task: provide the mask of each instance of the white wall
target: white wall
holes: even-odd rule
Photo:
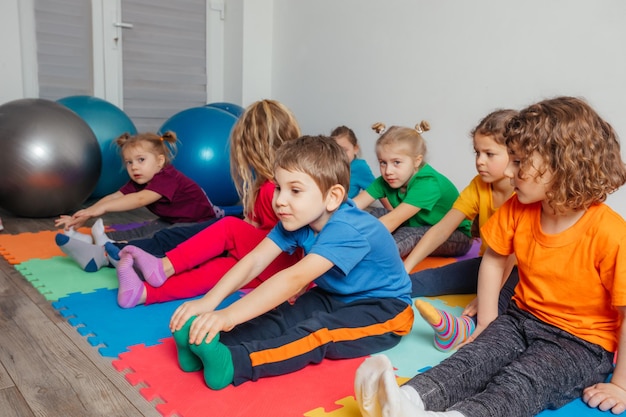
[[[475,174],[469,132],[482,117],[492,110],[505,107],[520,108],[539,100],[557,95],[584,96],[621,134],[626,156],[626,50],[623,43],[626,38],[626,2],[619,0],[529,0],[522,2],[495,0],[464,1],[398,0],[377,1],[371,0],[274,0],[272,96],[292,108],[306,133],[329,133],[336,125],[346,124],[355,130],[370,166],[378,173],[373,147],[376,136],[369,128],[374,121],[411,126],[423,119],[430,121],[431,131],[425,134],[429,149],[428,161],[462,189]],[[611,205],[626,218],[626,187],[608,199]]]
[[[17,99],[24,98],[22,70],[22,57],[19,39],[20,28],[19,25],[19,19],[18,0],[2,0],[0,3],[0,51],[3,51],[0,55],[0,104]]]
[[[359,137],[365,158],[377,174],[373,144],[377,136],[368,128],[374,121],[410,126],[426,118],[433,128],[425,134],[429,147],[428,161],[452,180],[461,189],[475,175],[469,132],[484,115],[497,108],[508,107],[518,108],[555,95],[584,96],[616,129],[623,139],[623,154],[626,155],[626,52],[623,44],[626,37],[626,2],[622,0],[529,0],[522,2],[507,0],[225,0],[224,99],[245,106],[258,99],[269,97],[283,101],[294,111],[305,133],[329,133],[336,125],[345,124],[353,128]],[[32,4],[32,0],[0,0],[0,103],[27,96],[35,90],[28,58],[35,52],[28,34],[20,34],[19,18]],[[626,218],[626,191],[625,187],[609,198],[609,203]]]

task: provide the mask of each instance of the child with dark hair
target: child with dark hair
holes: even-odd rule
[[[364,417],[385,416],[403,417],[426,416],[473,417],[492,416],[522,417],[533,416],[545,409],[556,409],[581,396],[589,406],[619,414],[626,410],[626,365],[620,354],[613,368],[615,352],[626,347],[626,333],[623,322],[626,304],[626,222],[604,203],[607,196],[626,182],[626,170],[616,133],[585,101],[571,97],[560,97],[539,102],[524,109],[507,124],[505,135],[510,157],[505,173],[514,185],[515,195],[500,207],[480,231],[488,246],[480,266],[478,289],[478,324],[483,329],[471,343],[466,344],[446,360],[398,387],[390,361],[383,355],[367,359],[357,371],[355,379],[356,398]],[[504,314],[498,316],[497,301],[507,260],[512,253],[517,257],[519,280],[511,305]]]
[[[409,333],[413,323],[409,279],[390,234],[378,220],[355,206],[346,194],[350,178],[349,164],[345,153],[331,137],[304,137],[284,144],[276,154],[274,174],[276,186],[273,203],[280,222],[253,250],[236,264],[203,298],[184,303],[173,314],[170,325],[177,346],[179,366],[185,371],[203,370],[206,384],[214,390],[264,377],[289,373],[327,358],[337,359],[360,357],[391,348],[400,341],[401,336]],[[294,265],[276,273],[241,299],[221,310],[215,310],[221,301],[253,279],[275,258],[285,251],[291,253],[301,247],[306,255]],[[317,285],[300,295],[292,305],[287,301],[313,282]]]
[[[513,193],[513,185],[504,172],[509,160],[504,134],[507,122],[518,112],[512,110],[496,110],[484,117],[472,131],[472,140],[475,153],[475,163],[478,173],[467,187],[462,191],[452,207],[444,217],[427,231],[404,261],[405,267],[408,272],[445,242],[464,220],[477,221],[480,228]],[[452,263],[442,267],[427,269],[410,274],[412,282],[412,297],[434,296],[450,294],[475,294],[477,289],[478,271],[487,244],[483,240],[478,257]],[[448,351],[468,340],[474,331],[477,306],[476,299],[465,308],[461,317],[455,317],[443,310],[437,309],[426,301],[419,299],[414,302],[422,317],[435,329],[434,343],[437,350]],[[503,277],[503,287],[499,305],[499,311],[505,311],[513,294],[513,290],[518,280],[514,256],[511,256]]]
[[[370,168],[365,160],[359,158],[360,149],[357,138],[353,130],[343,125],[335,128],[330,134],[346,153],[350,162],[350,187],[348,193],[348,198],[355,198],[361,191],[365,189],[373,182],[375,178]]]

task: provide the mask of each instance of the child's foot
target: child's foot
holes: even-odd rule
[[[191,351],[189,341],[189,330],[193,321],[196,316],[192,316],[183,326],[182,328],[172,333],[176,344],[178,361],[180,367],[183,371],[188,372],[198,371],[203,367],[201,359]]]
[[[77,262],[81,268],[87,272],[95,272],[109,263],[105,253],[104,248],[93,244],[86,243],[83,241],[68,236],[62,233],[58,233],[55,237],[55,241],[62,251]]]
[[[398,385],[394,374],[390,372],[384,372],[378,380],[378,390],[377,395],[381,410],[381,416],[386,417],[408,417],[423,416],[424,411],[411,403],[405,395],[401,391]]]
[[[359,367],[355,374],[355,379],[354,383],[355,395],[362,417],[381,417],[381,408],[378,399],[378,387],[380,378],[383,373],[388,372],[394,374],[393,366],[387,356],[383,355],[368,357]]]
[[[164,271],[162,260],[148,253],[137,247],[129,245],[120,250],[120,256],[122,257],[126,254],[130,256],[134,259],[134,265],[141,273],[145,281],[154,287],[160,287],[166,281],[167,277]]]
[[[104,246],[108,242],[115,242],[107,236],[105,232],[105,228],[103,222],[103,221],[100,217],[92,226],[91,231],[95,245]]]
[[[116,245],[111,242],[107,242],[104,246],[106,254],[108,258],[109,262],[113,267],[117,268],[120,258],[120,249]]]
[[[219,333],[208,343],[204,341],[200,345],[190,344],[190,350],[201,359],[204,367],[204,378],[206,383],[209,388],[216,390],[224,388],[233,382],[234,371],[234,367],[231,354],[228,348],[223,344],[219,342]]]
[[[64,231],[63,233],[69,237],[82,241],[89,244],[93,244],[94,243],[91,235],[84,234],[76,231],[73,227],[68,228],[70,229]]]
[[[475,328],[475,323],[470,317],[466,316],[456,317],[445,311],[436,308],[425,301],[417,299],[415,305],[420,314],[431,326],[435,331],[434,340],[434,344],[437,349],[444,352],[451,350],[461,343],[465,342],[471,335]]]
[[[418,403],[413,402],[407,394],[397,384],[395,376],[390,372],[385,372],[380,376],[377,396],[380,404],[382,417],[464,417],[461,413],[457,411],[438,412],[434,411],[425,411],[421,399],[417,396]]]
[[[122,256],[118,264],[117,273],[119,285],[117,300],[118,300],[118,305],[123,308],[131,308],[145,301],[145,285],[134,270],[133,265],[133,258],[129,255]]]

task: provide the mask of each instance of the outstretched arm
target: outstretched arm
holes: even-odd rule
[[[505,255],[500,255],[488,247],[483,256],[479,270],[477,290],[478,314],[477,326],[471,338],[472,340],[494,320],[498,315],[498,301],[504,272],[506,269],[509,256]]]
[[[361,209],[364,209],[373,203],[375,200],[367,191],[363,190],[356,196],[353,200],[356,206]]]
[[[101,216],[109,212],[117,212],[128,211],[146,206],[159,200],[162,196],[154,191],[148,190],[143,190],[135,193],[124,194],[118,191],[114,193],[107,195],[91,206],[87,208],[78,211],[71,216],[62,216],[54,222],[56,226],[63,226],[66,230],[70,227],[78,227],[84,224],[88,219]]]
[[[192,316],[214,311],[223,300],[231,294],[243,287],[262,272],[282,251],[272,240],[266,237],[250,252],[234,265],[218,282],[213,288],[200,299],[186,302],[179,306],[175,311],[170,321],[170,328],[172,332],[179,330],[186,322]]]
[[[420,211],[420,208],[406,203],[401,203],[391,211],[378,219],[385,225],[385,226],[389,232],[393,232],[406,221]]]
[[[248,321],[263,314],[289,299],[303,287],[330,269],[334,265],[328,259],[315,254],[309,254],[296,264],[284,270],[277,273],[245,296],[223,310],[215,311],[199,315],[194,321],[190,329],[189,343],[201,344],[204,340],[209,341],[221,331],[228,331],[238,324]]]
[[[603,411],[610,411],[614,414],[620,414],[626,411],[626,360],[623,355],[626,355],[626,327],[624,324],[624,319],[626,312],[626,307],[619,307],[622,323],[619,331],[618,346],[618,359],[610,382],[596,384],[586,388],[583,392],[582,400],[591,407],[596,407]]]
[[[428,230],[409,254],[404,261],[404,265],[407,272],[410,273],[414,267],[432,253],[436,249],[447,240],[458,227],[465,218],[465,215],[460,211],[453,208],[438,222]]]

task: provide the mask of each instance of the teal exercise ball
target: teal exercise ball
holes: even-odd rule
[[[204,106],[185,109],[166,120],[159,130],[159,134],[169,131],[173,131],[179,140],[177,153],[172,164],[184,174],[198,183],[205,191],[213,203],[219,206],[230,206],[238,204],[239,197],[230,174],[229,144],[230,133],[238,118],[229,112],[211,106]]]
[[[227,102],[213,102],[215,103],[210,103],[205,106],[214,107],[223,110],[232,114],[238,118],[242,115],[245,110],[244,108],[236,104]]]
[[[99,198],[119,190],[129,179],[128,175],[114,140],[125,132],[134,136],[137,132],[135,125],[122,109],[107,101],[96,97],[78,95],[63,98],[57,101],[79,115],[89,126],[93,132],[100,146],[102,158],[102,166],[98,182],[91,196],[93,198]]]
[[[97,139],[88,125],[75,113],[59,103],[42,99],[20,99],[0,105],[0,206],[18,216],[40,218],[69,214],[80,207],[93,191],[97,183],[101,167],[101,154]]]

